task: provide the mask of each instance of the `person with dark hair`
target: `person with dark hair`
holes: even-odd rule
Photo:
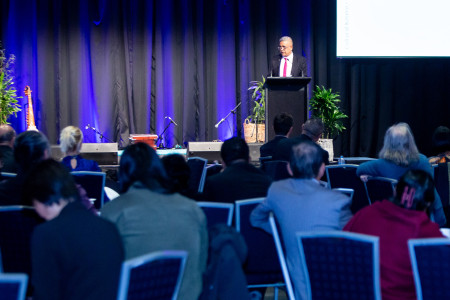
[[[274,155],[277,144],[284,139],[288,138],[293,129],[293,119],[291,115],[283,112],[283,113],[276,115],[273,121],[273,125],[274,131],[276,136],[270,141],[266,143],[260,147],[260,157],[266,157],[272,156]]]
[[[325,171],[325,167],[320,146],[311,141],[304,141],[293,147],[293,153],[287,169],[293,178],[273,182],[268,192],[267,198],[255,208],[250,217],[252,225],[263,229],[270,233],[269,215],[272,211],[279,224],[285,246],[287,263],[293,284],[296,299],[308,299],[305,279],[301,269],[300,257],[297,245],[296,232],[303,231],[341,230],[352,216],[350,209],[351,200],[343,194],[329,189],[322,186],[319,181]]]
[[[184,157],[178,154],[172,154],[161,157],[161,160],[163,164],[165,170],[171,183],[172,189],[173,191],[181,194],[189,198],[194,199],[198,198],[197,191],[191,191],[189,188],[190,168],[186,161]]]
[[[411,129],[407,123],[399,123],[389,127],[385,134],[383,146],[379,154],[379,159],[363,163],[357,167],[357,175],[361,177],[361,180],[366,181],[369,176],[377,176],[390,178],[398,180],[406,171],[416,169],[425,171],[433,177],[433,171],[431,166],[426,157],[418,151]],[[436,201],[433,202],[432,219],[441,226],[446,225],[446,219],[439,196],[435,191]]]
[[[436,155],[428,158],[430,164],[436,164],[450,162],[450,128],[443,126],[439,126],[434,132],[432,138],[432,145],[433,153]]]
[[[278,143],[272,158],[276,160],[290,161],[290,158],[292,154],[292,147],[304,141],[314,141],[316,144],[321,137],[324,130],[324,125],[321,119],[317,118],[311,118],[306,121],[302,126],[302,134],[299,136],[283,140]],[[325,149],[320,148],[322,153],[323,161],[327,166],[329,163],[329,154]]]
[[[416,295],[407,242],[409,239],[435,237],[443,237],[437,224],[431,222],[427,214],[435,201],[434,194],[434,186],[432,178],[427,172],[420,170],[409,170],[400,178],[396,188],[395,196],[390,200],[379,201],[358,211],[343,229],[347,231],[371,235],[379,237],[380,253],[380,276],[382,296],[383,300],[396,299],[416,299]]]
[[[204,213],[195,202],[177,193],[172,192],[169,180],[160,159],[154,150],[148,145],[144,143],[137,143],[127,147],[121,157],[119,169],[119,179],[121,187],[121,196],[104,205],[101,211],[101,216],[115,223],[121,236],[125,249],[125,255],[126,259],[134,258],[151,252],[170,249],[175,250],[184,250],[188,252],[188,257],[185,271],[181,285],[178,299],[198,299],[202,289],[202,275],[206,266],[208,243],[206,220]]]
[[[221,156],[224,169],[221,173],[208,177],[205,184],[204,196],[207,201],[233,203],[237,200],[260,197],[265,197],[268,189],[271,183],[270,178],[254,166],[250,164],[249,148],[245,140],[239,137],[234,137],[227,140],[222,144],[221,151]]]
[[[16,132],[11,126],[3,123],[0,127],[0,171],[2,172],[17,173],[18,166],[14,158],[13,149],[14,144],[16,136]]]
[[[48,222],[38,225],[33,232],[31,244],[32,262],[32,272],[31,281],[34,288],[33,300],[67,299],[112,299],[116,299],[122,262],[124,258],[123,248],[121,240],[117,230],[113,224],[87,211],[79,200],[79,192],[72,177],[63,165],[53,160],[44,160],[36,165],[29,173],[24,185],[24,196],[27,201],[32,202],[38,214]]]

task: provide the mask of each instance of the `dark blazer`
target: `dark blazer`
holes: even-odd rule
[[[271,140],[260,147],[260,157],[262,157],[273,156],[278,143],[283,140],[286,139],[286,136],[283,136],[280,135],[276,136]]]
[[[73,202],[66,205],[57,217],[36,227],[32,237],[32,281],[34,288],[34,294],[33,299],[37,300],[70,299],[76,300],[80,299],[89,300],[108,299],[115,300],[122,262],[124,258],[124,253],[121,239],[115,225],[110,222],[88,212],[80,202]]]
[[[293,138],[285,139],[278,143],[274,152],[274,154],[272,157],[273,160],[279,160],[290,161],[290,157],[292,149],[293,146],[298,144],[302,142],[303,141],[312,141],[312,139],[306,135],[305,134],[301,134],[301,135]],[[329,163],[329,153],[321,148],[322,150],[322,154],[324,162],[327,166]]]
[[[305,57],[298,55],[297,56],[294,52],[293,59],[293,63],[291,73],[292,77],[305,77],[307,74],[307,66]],[[281,54],[279,54],[272,57],[270,66],[269,67],[269,73],[266,77],[279,77],[279,73],[280,63],[282,58]]]
[[[211,176],[206,179],[204,196],[207,201],[231,203],[238,200],[261,197],[265,197],[271,182],[270,178],[260,170],[248,163],[243,162],[241,163],[236,163],[226,167],[224,171],[218,174]]]

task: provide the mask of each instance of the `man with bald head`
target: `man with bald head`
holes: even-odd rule
[[[13,148],[15,140],[16,134],[15,130],[11,126],[3,123],[0,127],[0,171],[2,172],[17,173],[18,168],[16,162],[14,158]]]
[[[280,53],[272,58],[271,63],[269,69],[269,77],[301,77],[306,76],[307,70],[306,60],[305,57],[293,53],[293,43],[292,39],[288,36],[284,36],[280,38],[279,43],[278,49]]]

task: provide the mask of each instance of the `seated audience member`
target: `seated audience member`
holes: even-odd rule
[[[137,143],[127,147],[121,157],[119,169],[119,177],[122,195],[102,207],[101,216],[115,223],[121,236],[124,245],[126,260],[152,252],[164,250],[184,250],[188,252],[188,257],[184,275],[179,293],[178,299],[198,299],[202,289],[202,275],[205,269],[207,257],[208,243],[206,220],[204,213],[195,202],[177,193],[171,193],[170,184],[162,163],[154,150],[148,145],[144,143]]]
[[[16,132],[11,126],[3,123],[0,127],[0,171],[2,172],[17,173],[18,170],[18,166],[14,158],[13,148],[16,136]]]
[[[189,187],[190,169],[184,157],[178,154],[170,154],[172,155],[167,155],[161,158],[162,163],[170,181],[172,186],[172,191],[179,193],[189,198],[193,198],[195,192],[190,191]]]
[[[450,129],[444,126],[440,126],[433,132],[432,143],[433,153],[436,155],[431,157],[429,159],[430,164],[434,164],[450,162]]]
[[[380,276],[382,295],[383,300],[396,299],[416,299],[415,289],[407,241],[414,238],[443,237],[437,224],[431,222],[427,214],[434,200],[434,186],[432,178],[427,172],[419,170],[408,170],[400,179],[396,188],[396,193],[393,199],[375,203],[362,209],[350,220],[343,230],[371,235],[379,237],[380,253]]]
[[[80,154],[81,146],[82,148],[83,135],[82,131],[78,127],[72,126],[67,126],[61,131],[60,138],[60,145],[62,153],[66,156],[62,159],[62,164],[69,168],[69,171],[89,171],[102,172],[96,161],[92,160],[84,159]]]
[[[293,147],[293,153],[289,165],[289,170],[293,178],[282,180],[272,183],[266,199],[252,212],[250,219],[253,226],[262,228],[270,233],[269,214],[272,211],[278,221],[283,238],[285,247],[287,263],[297,299],[307,299],[307,292],[305,279],[301,270],[300,259],[295,232],[307,231],[341,230],[352,216],[350,209],[351,201],[348,197],[341,193],[326,188],[320,185],[319,180],[325,171],[325,166],[320,146],[310,141],[304,141]]]
[[[271,182],[268,176],[254,166],[250,164],[249,148],[244,139],[236,137],[227,140],[222,144],[221,151],[221,156],[224,169],[221,173],[207,177],[204,190],[204,198],[209,201],[235,203],[233,201],[251,198],[265,197]]]
[[[24,185],[25,193],[24,197],[33,204],[38,214],[48,221],[36,227],[32,236],[31,246],[32,258],[32,275],[31,279],[34,290],[33,300],[68,299],[80,300],[116,299],[121,267],[124,257],[122,242],[115,225],[87,211],[78,198],[79,194],[72,177],[64,166],[53,160],[45,160],[34,167]]]
[[[263,157],[273,156],[277,145],[281,140],[288,138],[293,128],[293,119],[291,115],[287,113],[282,113],[277,115],[276,115],[273,121],[273,125],[274,131],[276,135],[272,140],[266,143],[260,147],[260,156]]]
[[[292,153],[292,147],[297,144],[303,141],[312,141],[317,143],[321,136],[324,130],[324,125],[321,119],[314,118],[312,119],[308,119],[302,126],[302,133],[300,136],[282,140],[278,143],[273,156],[273,160],[280,160],[289,161]],[[329,153],[320,147],[324,162],[327,166],[329,163]]]
[[[418,151],[413,135],[408,124],[404,123],[399,123],[390,127],[385,134],[383,147],[379,154],[379,159],[363,163],[357,169],[357,175],[361,177],[361,180],[366,181],[368,176],[377,176],[390,178],[398,180],[406,171],[416,169],[422,170],[433,176],[433,170],[427,158]],[[441,226],[446,225],[446,219],[439,196],[435,191],[435,199],[432,211],[432,219]]]

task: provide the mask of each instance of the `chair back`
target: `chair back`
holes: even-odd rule
[[[207,160],[203,158],[199,157],[189,157],[187,161],[187,163],[190,169],[190,175],[188,183],[189,189],[194,192],[202,193],[206,177],[206,172]]]
[[[377,201],[381,201],[382,200],[391,198],[394,194],[396,185],[397,185],[397,180],[389,178],[383,177],[368,177],[367,181],[364,184],[367,194],[368,199],[370,204],[372,204]]]
[[[248,248],[248,254],[246,263],[244,265],[244,269],[249,287],[260,286],[281,286],[274,283],[283,281],[282,271],[278,259],[274,241],[270,234],[259,228],[253,227],[250,222],[250,215],[254,208],[262,202],[265,198],[253,198],[255,199],[240,200],[235,202],[235,223],[236,229],[243,236]]]
[[[270,177],[272,181],[276,181],[286,179],[291,177],[292,176],[288,173],[287,168],[288,163],[287,161],[277,160],[272,160],[268,161],[263,161],[261,167],[265,174],[266,174]]]
[[[137,300],[168,299],[177,299],[178,292],[180,287],[187,257],[187,251],[158,251],[145,255],[141,256],[125,261],[122,266],[118,295],[118,300]]]
[[[307,291],[308,299],[355,299],[381,299],[381,295],[379,269],[379,238],[377,237],[360,234],[338,231],[331,231],[329,232],[311,232],[297,233],[298,244],[300,252],[301,267],[306,279]]]
[[[2,172],[0,172],[0,181],[3,180],[15,177],[18,175],[16,173]]]
[[[104,191],[106,174],[102,172],[84,171],[75,171],[71,173],[76,183],[81,185],[85,190],[89,199],[94,199],[94,205],[97,210],[99,210],[103,207],[104,201]]]
[[[353,214],[354,214],[362,208],[369,205],[365,188],[363,183],[360,179],[356,174],[356,172],[358,165],[342,164],[344,165],[334,165],[326,166],[326,173],[328,184],[331,189],[338,188],[349,188],[354,190],[353,200],[351,206],[351,210]]]
[[[3,270],[4,272],[11,273],[24,273],[30,275],[31,273],[31,238],[34,227],[45,221],[36,213],[34,207],[20,206],[0,206],[0,246]]]
[[[410,256],[416,291],[417,300],[440,299],[450,299],[449,279],[450,271],[449,256],[450,258],[450,239],[446,238],[428,238],[424,239],[412,239],[408,241],[408,245]]]
[[[276,248],[277,253],[282,271],[282,272],[286,286],[287,293],[289,300],[295,300],[294,292],[292,284],[287,266],[283,244],[277,226],[275,218],[272,211],[269,216],[269,221],[272,232],[272,234]]]
[[[234,204],[230,203],[208,202],[197,202],[198,206],[203,210],[207,219],[208,227],[209,228],[217,224],[225,224],[228,226],[232,225],[233,216]]]
[[[450,162],[446,163],[441,163],[433,166],[434,174],[434,180],[436,189],[441,199],[444,210],[446,212],[448,212],[450,203],[450,181],[449,170]],[[450,215],[447,213],[446,216]]]
[[[28,281],[28,275],[23,273],[0,273],[0,299],[5,300],[23,300],[25,299]]]
[[[353,201],[354,190],[353,189],[345,188],[334,188],[333,190],[340,192],[346,195],[350,198],[351,201]]]

